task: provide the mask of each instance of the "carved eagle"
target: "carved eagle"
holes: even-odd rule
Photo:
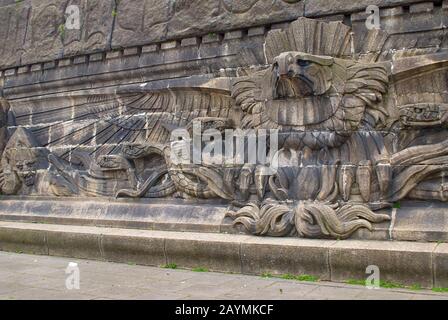
[[[280,133],[292,140],[297,148],[305,146],[315,149],[340,146],[354,132],[364,127],[370,129],[374,128],[379,120],[383,122],[388,113],[382,106],[383,95],[387,92],[389,80],[387,70],[383,64],[368,64],[326,56],[312,55],[300,52],[284,52],[273,59],[272,66],[267,69],[248,76],[238,78],[235,82],[232,95],[243,111],[241,126],[246,129],[280,129]]]

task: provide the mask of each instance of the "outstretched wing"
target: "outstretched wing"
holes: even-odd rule
[[[65,160],[71,160],[71,154],[75,151],[87,152],[96,158],[100,156],[120,153],[120,146],[124,143],[149,144],[156,143],[160,144],[168,141],[170,136],[169,128],[184,127],[197,117],[212,117],[227,118],[232,105],[232,100],[229,94],[221,90],[198,90],[193,88],[185,89],[163,89],[151,92],[132,92],[109,94],[99,94],[49,98],[32,102],[32,108],[29,102],[16,102],[12,103],[11,109],[15,117],[15,126],[27,128],[35,137],[39,144]]]

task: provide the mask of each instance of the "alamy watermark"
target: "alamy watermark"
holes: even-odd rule
[[[80,290],[80,270],[78,264],[73,262],[70,262],[67,267],[65,271],[66,274],[68,275],[65,282],[67,290]]]
[[[365,284],[367,289],[379,289],[380,287],[380,270],[378,266],[374,265],[369,265],[366,269],[366,274],[368,274],[369,275],[366,280]]]
[[[190,131],[186,129],[177,129],[172,132],[171,137],[171,162],[175,165],[197,165],[230,167],[246,165],[260,165],[268,168],[262,172],[268,175],[274,174],[278,170],[279,140],[279,130],[254,130],[228,129],[223,132],[216,129],[208,129],[202,132],[202,123],[199,121],[194,121],[192,135]]]
[[[81,21],[80,8],[76,5],[69,5],[66,9],[65,13],[66,18],[65,27],[66,30],[79,30],[81,27]]]
[[[374,5],[369,5],[366,9],[366,14],[367,12],[368,16],[365,23],[366,27],[368,30],[379,29],[381,28],[380,13],[380,9],[378,6]]]

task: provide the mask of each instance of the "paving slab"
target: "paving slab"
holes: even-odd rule
[[[305,282],[272,278],[264,278],[257,276],[202,272],[194,272],[186,270],[169,270],[160,268],[59,257],[49,257],[45,259],[32,255],[0,252],[0,300],[20,300],[24,299],[39,300],[119,300],[208,300],[212,299],[233,300],[329,300],[349,299],[354,300],[386,300],[391,299],[424,300],[448,299],[448,294],[438,293],[426,290],[386,289],[370,290],[364,287],[323,281],[315,282]],[[65,287],[66,275],[65,270],[70,262],[77,262],[80,269],[80,290],[69,290]],[[36,272],[31,273],[25,272],[30,264],[35,264]],[[148,274],[148,280],[141,281],[143,273]],[[55,273],[46,273],[47,269],[59,271]]]

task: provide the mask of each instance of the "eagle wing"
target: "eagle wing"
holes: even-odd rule
[[[15,122],[12,127],[24,127],[33,134],[40,146],[44,147],[60,158],[71,161],[71,155],[76,151],[90,154],[94,159],[102,156],[118,154],[122,144],[138,144],[142,145],[163,144],[169,141],[172,128],[185,127],[195,118],[228,118],[232,105],[232,99],[229,93],[222,89],[206,88],[202,87],[194,88],[175,87],[150,90],[143,86],[132,86],[125,89],[117,90],[117,93],[100,93],[48,98],[32,102],[32,108],[29,101],[19,101],[11,103],[11,109]]]

